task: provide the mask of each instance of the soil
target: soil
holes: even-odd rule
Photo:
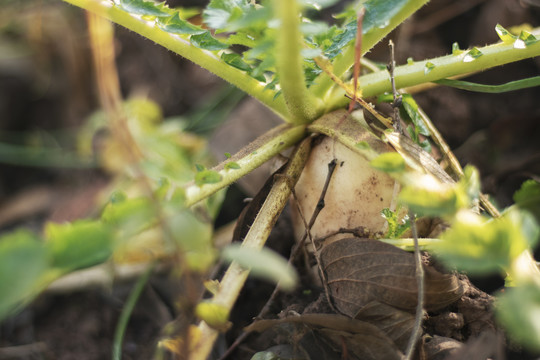
[[[15,19],[0,15],[0,43],[18,62],[0,56],[0,141],[12,140],[31,131],[45,133],[80,127],[98,106],[84,16],[82,12],[61,2],[31,1],[24,5],[9,3],[6,8]],[[415,95],[416,100],[433,121],[462,163],[475,165],[481,174],[483,188],[501,208],[512,203],[512,195],[526,179],[540,179],[540,91],[539,87],[502,94],[480,94],[445,88],[437,88]],[[86,360],[110,358],[115,327],[134,280],[125,280],[106,287],[83,287],[68,293],[47,291],[21,312],[0,324],[0,359],[75,359]],[[95,170],[20,165],[15,159],[0,160],[0,234],[21,227],[40,232],[45,221],[63,222],[92,215],[96,207],[96,197],[108,183],[108,176]],[[506,27],[526,23],[536,26],[540,21],[540,8],[531,1],[505,0],[433,0],[414,17],[390,35],[397,47],[397,62],[402,65],[410,55],[417,60],[449,53],[455,40],[463,48],[496,42],[495,23]],[[423,354],[427,359],[489,358],[498,359],[534,359],[540,354],[529,354],[507,341],[492,319],[492,296],[503,288],[503,280],[498,276],[468,279],[462,275],[464,294],[455,304],[427,315],[424,325]],[[196,66],[122,28],[117,28],[118,66],[124,96],[145,94],[161,106],[165,117],[184,115],[202,105],[226,86],[222,81]],[[178,288],[174,275],[165,268],[150,279],[130,319],[122,349],[123,359],[151,359],[165,327],[179,315],[174,304]],[[297,261],[303,285],[296,292],[280,294],[273,303],[268,318],[279,318],[286,314],[331,313],[322,290],[302,261]],[[271,284],[249,279],[231,316],[233,328],[219,339],[212,359],[217,359],[259,312],[273,290]],[[247,122],[245,135],[222,145],[217,141],[212,143],[216,158],[246,143],[278,120],[249,99],[243,99],[229,118]],[[535,58],[470,76],[470,81],[489,84],[498,84],[539,74],[540,59]],[[242,198],[253,195],[268,175],[269,169],[230,189],[217,225],[222,226],[237,218],[243,206]],[[285,336],[274,331],[249,336],[228,358],[243,360],[274,345]],[[289,219],[286,211],[279,221],[268,245],[287,256],[294,241]],[[311,344],[320,340],[282,325],[298,344]],[[389,57],[386,43],[374,49],[368,58],[387,62]],[[341,358],[328,349],[320,359]],[[221,126],[213,135],[221,139],[228,133]],[[38,18],[41,22],[40,32],[34,27]],[[65,146],[74,146],[68,135]]]

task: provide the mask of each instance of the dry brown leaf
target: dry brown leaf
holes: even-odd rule
[[[372,301],[365,306],[356,314],[355,319],[370,323],[376,326],[382,331],[397,345],[400,350],[405,351],[413,328],[415,319],[413,314],[405,312],[382,303],[376,301]]]
[[[414,312],[417,304],[417,285],[415,275],[415,264],[413,254],[409,253],[391,245],[370,239],[352,238],[346,238],[331,243],[323,247],[320,256],[327,279],[331,295],[335,305],[340,312],[351,317],[355,317],[359,311],[371,301],[377,301],[407,311]],[[463,292],[462,287],[457,277],[451,274],[444,274],[439,272],[432,267],[424,265],[425,275],[425,309],[429,311],[440,309],[454,302],[460,298]]]
[[[360,360],[377,360],[381,359],[392,360],[402,360],[403,354],[392,341],[381,332],[374,332],[366,328],[364,332],[352,334],[340,331],[328,329],[320,329],[319,332],[335,344],[341,345],[350,357],[351,355]]]
[[[335,350],[340,351],[345,351],[354,358],[365,360],[387,359],[391,360],[396,359],[401,359],[403,354],[394,343],[391,338],[386,335],[377,327],[367,322],[349,318],[343,315],[331,314],[304,314],[304,315],[288,317],[283,319],[267,320],[256,321],[245,329],[247,331],[253,331],[262,332],[276,325],[280,325],[290,323],[302,324],[306,326],[331,342]]]

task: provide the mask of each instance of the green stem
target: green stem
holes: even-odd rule
[[[112,359],[115,360],[121,360],[121,354],[122,344],[125,332],[129,319],[138,299],[144,288],[151,274],[154,267],[153,265],[150,265],[144,274],[141,275],[130,294],[123,308],[119,319],[116,328],[113,342]]]
[[[302,126],[291,127],[284,124],[272,130],[259,138],[247,146],[229,159],[212,169],[221,175],[221,181],[200,186],[193,183],[187,184],[186,189],[186,206],[191,206],[215,193],[219,190],[231,184],[258,167],[276,155],[281,151],[293,145],[305,136],[306,128]],[[241,167],[238,169],[226,169],[225,164],[230,161],[234,161]]]
[[[294,187],[302,171],[311,149],[311,139],[309,138],[302,142],[293,155],[290,162],[282,175],[275,178],[275,182],[255,220],[241,246],[257,249],[261,249],[264,245],[281,212],[288,201]],[[247,278],[249,271],[240,267],[236,262],[232,262],[220,283],[219,289],[211,301],[231,310]],[[198,327],[201,341],[195,347],[195,349],[188,359],[195,360],[206,360],[218,335],[218,330],[212,328],[202,321]]]
[[[458,75],[481,71],[505,64],[533,57],[540,56],[540,41],[528,46],[524,49],[515,49],[512,43],[498,43],[477,49],[483,54],[469,62],[463,61],[470,58],[467,51],[454,55],[454,54],[400,66],[395,68],[395,80],[397,89],[401,89]],[[361,76],[359,80],[363,97],[371,97],[392,91],[389,73],[385,70]],[[339,108],[345,106],[349,100],[344,97],[345,93],[344,89],[338,89],[332,94],[332,98],[328,100],[331,104],[331,108]]]
[[[191,61],[213,73],[234,85],[261,102],[272,110],[286,121],[289,121],[290,116],[284,100],[281,97],[275,98],[275,92],[264,88],[265,84],[261,83],[244,72],[229,65],[224,62],[212,52],[200,49],[192,45],[185,37],[169,33],[162,30],[153,24],[139,17],[130,14],[120,9],[109,2],[96,0],[63,0],[69,3],[94,13],[137,33],[157,43]]]
[[[389,1],[387,6],[391,8],[386,9],[384,2],[377,2],[373,5],[373,9],[366,7],[366,14],[364,20],[364,24],[362,44],[362,55],[366,54],[374,45],[378,43],[394,29],[429,1],[430,0],[407,0],[399,4],[395,1]],[[349,70],[354,63],[354,44],[350,43],[346,48],[341,56],[337,57],[333,64],[333,72],[337,77],[341,77],[345,72]],[[327,74],[322,73],[315,80],[313,85],[310,89],[315,96],[322,97],[334,86],[334,83]],[[392,16],[386,19],[387,23],[384,27],[378,27],[378,21],[373,21],[370,27],[369,17],[379,17],[379,12],[387,11],[389,13],[393,12]],[[362,77],[358,84],[362,84]]]
[[[303,59],[301,53],[303,42],[303,38],[299,28],[300,24],[300,9],[296,0],[278,0],[276,3],[276,11],[277,17],[280,21],[280,25],[277,30],[276,47],[276,62],[281,90],[288,108],[292,116],[292,122],[296,124],[302,124],[310,122],[320,115],[322,108],[322,103],[306,88],[303,66]]]

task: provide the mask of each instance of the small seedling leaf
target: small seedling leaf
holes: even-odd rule
[[[419,107],[413,97],[409,94],[402,94],[402,104],[403,108],[410,119],[414,125],[415,129],[415,132],[425,136],[430,136],[430,133],[423,120],[419,112]]]
[[[84,220],[66,224],[60,224],[48,223],[45,229],[46,239],[46,245],[52,260],[52,266],[64,272],[67,272],[99,264],[107,260],[112,255],[112,245],[113,237],[111,229],[105,224],[99,221],[88,221]]]
[[[193,35],[190,38],[190,42],[195,46],[202,49],[212,51],[216,51],[226,49],[228,48],[228,45],[218,40],[211,35],[209,31],[205,31],[205,32],[201,34]]]
[[[361,141],[356,144],[355,143],[355,147],[361,150],[372,150],[371,147],[368,142],[364,141]]]
[[[189,209],[170,208],[168,213],[172,213],[168,219],[168,225],[171,232],[177,245],[184,252],[188,266],[191,270],[198,271],[205,271],[212,265],[216,257],[216,254],[211,242],[212,236],[212,226],[210,222],[204,221]]]
[[[370,162],[371,166],[378,170],[389,173],[397,173],[405,171],[405,162],[403,158],[398,153],[394,152],[388,152],[382,154],[378,156]]]
[[[533,180],[528,180],[523,183],[520,189],[515,193],[513,198],[516,205],[522,209],[526,210],[533,214],[540,223],[540,182]]]
[[[222,256],[225,260],[230,262],[235,261],[242,267],[250,270],[251,274],[273,282],[277,284],[282,288],[286,290],[292,290],[297,282],[298,276],[294,269],[289,265],[285,259],[273,251],[266,248],[259,250],[236,245],[229,245],[223,251]]]
[[[247,63],[243,61],[241,55],[234,53],[223,53],[220,58],[228,64],[234,67],[244,71],[249,71],[252,69],[251,68]]]
[[[227,162],[224,167],[228,170],[236,170],[241,168],[241,167],[237,162],[231,161],[229,162]]]
[[[381,211],[381,214],[388,224],[388,231],[384,237],[388,239],[396,239],[400,238],[402,234],[410,228],[410,220],[408,216],[406,216],[401,220],[399,216],[400,208],[395,211],[386,208]]]
[[[196,306],[195,311],[196,316],[200,319],[204,321],[211,327],[218,330],[222,331],[226,331],[232,324],[228,321],[229,315],[229,311],[225,306],[208,301],[203,301]]]
[[[217,172],[213,170],[203,170],[198,172],[197,172],[195,176],[195,184],[199,186],[201,186],[205,184],[211,184],[220,182],[222,180],[222,176]]]
[[[158,18],[156,22],[159,28],[167,32],[177,34],[193,35],[202,34],[208,31],[200,27],[192,24],[187,21],[180,18],[178,11],[174,15],[168,18]]]
[[[166,17],[171,16],[171,11],[165,4],[165,2],[159,3],[149,0],[120,0],[116,5],[123,10],[129,13],[143,16]]]
[[[498,297],[497,304],[495,308],[497,318],[501,324],[505,327],[507,334],[513,339],[531,350],[540,351],[540,324],[539,320],[540,314],[540,289],[536,283],[531,283],[519,287],[507,289]]]
[[[337,0],[301,0],[299,2],[301,3],[305,6],[309,6],[315,9],[316,10],[320,10],[331,6],[337,3],[339,1]]]
[[[0,321],[19,307],[39,290],[41,285],[40,281],[47,270],[48,266],[48,261],[47,252],[43,244],[36,236],[29,232],[23,230],[11,233],[0,238]]]
[[[456,186],[451,184],[444,184],[431,175],[420,175],[400,192],[399,199],[413,211],[422,216],[445,216],[454,214],[463,204],[459,201],[464,198],[459,193],[460,189]]]
[[[104,223],[113,225],[114,226],[121,226],[126,233],[126,235],[135,233],[150,225],[155,218],[153,212],[153,208],[149,199],[142,197],[126,199],[120,201],[112,201],[108,204],[106,206],[102,214],[101,219]]]
[[[531,217],[521,213],[516,209],[512,209],[497,219],[487,220],[469,210],[461,210],[457,215],[452,227],[441,236],[442,241],[436,244],[434,248],[439,256],[453,267],[473,273],[480,274],[500,271],[505,268],[534,242],[538,234],[538,227],[531,223]]]

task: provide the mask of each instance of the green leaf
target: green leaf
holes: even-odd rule
[[[520,189],[515,193],[513,198],[516,205],[520,208],[528,211],[532,213],[540,223],[540,182],[533,180],[528,180],[523,183]]]
[[[402,94],[402,104],[403,108],[415,127],[415,131],[420,134],[426,136],[430,136],[430,133],[423,120],[420,114],[418,105],[414,99],[410,94]]]
[[[368,142],[364,141],[361,141],[357,143],[356,142],[355,147],[361,150],[372,150],[372,149]]]
[[[458,183],[458,187],[460,187],[462,194],[466,194],[466,199],[463,199],[463,203],[466,203],[466,206],[471,206],[472,202],[478,200],[480,193],[480,187],[481,187],[479,174],[476,168],[470,165],[466,165],[464,169],[464,174]]]
[[[407,205],[414,212],[422,216],[447,216],[455,214],[460,208],[467,205],[466,196],[461,188],[454,184],[443,184],[431,175],[420,175],[403,188],[399,196],[400,201]]]
[[[163,17],[167,17],[171,15],[171,11],[165,4],[165,2],[159,3],[149,0],[119,0],[116,6],[120,7],[120,8],[129,13],[138,15],[147,16]]]
[[[173,207],[167,208],[167,224],[171,234],[176,244],[182,252],[188,268],[193,271],[202,272],[207,271],[209,267],[213,265],[216,258],[216,253],[212,244],[212,223],[203,221],[190,210]]]
[[[534,351],[540,351],[540,289],[537,284],[532,283],[523,286],[507,289],[498,297],[495,308],[497,318],[501,324],[505,327],[507,334],[514,340]]]
[[[251,4],[246,0],[211,0],[203,13],[203,18],[205,23],[210,27],[219,31],[234,31],[238,29],[228,27],[229,24],[243,17],[245,13],[252,8]]]
[[[331,6],[337,3],[340,0],[299,0],[299,3],[305,6],[307,6],[311,7],[316,10],[320,10]]]
[[[310,21],[308,22],[304,22],[300,24],[300,29],[302,33],[306,36],[312,36],[325,34],[328,32],[329,28],[327,24],[323,22],[317,21]]]
[[[46,246],[50,254],[53,267],[57,268],[63,272],[67,272],[96,265],[104,262],[112,255],[112,244],[113,238],[111,229],[104,223],[97,221],[82,220],[66,224],[60,224],[48,223],[45,229],[46,237]]]
[[[506,213],[500,218],[488,220],[468,210],[463,210],[458,213],[452,227],[441,236],[442,241],[434,246],[434,250],[443,260],[459,269],[478,274],[483,274],[493,272],[499,272],[503,269],[508,268],[512,261],[525,251],[536,240],[529,238],[535,234],[531,227],[530,218],[515,209]]]
[[[388,224],[388,230],[384,238],[389,239],[399,239],[403,233],[409,229],[411,224],[407,214],[401,221],[399,218],[400,207],[395,211],[393,211],[388,208],[386,208],[381,211],[381,214]]]
[[[519,80],[512,81],[503,84],[495,85],[489,85],[481,84],[458,80],[446,79],[442,79],[433,82],[441,85],[448,86],[464,90],[477,92],[488,93],[500,93],[518,90],[533,87],[540,86],[540,76],[536,76],[528,78]]]
[[[229,309],[222,305],[214,303],[210,301],[203,301],[196,306],[195,311],[196,316],[200,319],[204,321],[211,327],[218,330],[225,331],[229,328],[231,324],[228,320],[229,316]]]
[[[233,161],[230,161],[226,163],[224,167],[225,167],[226,170],[236,170],[241,168],[239,164],[237,162]]]
[[[387,152],[378,156],[370,162],[370,165],[376,169],[385,172],[392,173],[396,173],[401,172],[405,170],[405,162],[401,155],[396,152]]]
[[[244,71],[249,71],[252,69],[251,68],[247,63],[242,60],[242,56],[236,53],[223,53],[220,58],[228,64],[234,67]]]
[[[298,276],[294,269],[289,265],[285,259],[278,254],[271,250],[266,248],[259,250],[234,244],[223,249],[222,256],[226,261],[230,262],[235,261],[242,267],[249,270],[252,275],[266,279],[278,284],[282,288],[286,290],[292,290],[298,282]]]
[[[154,207],[148,198],[142,197],[135,198],[125,199],[121,201],[112,201],[107,204],[101,216],[101,220],[107,224],[123,228],[122,231],[127,237],[134,234],[149,226],[155,221]]]
[[[226,49],[228,48],[228,45],[218,40],[211,35],[209,31],[205,31],[204,33],[196,35],[192,35],[190,38],[190,42],[195,46],[202,49],[212,51],[216,51]]]
[[[356,38],[357,28],[357,23],[356,19],[349,22],[341,29],[339,33],[335,34],[335,36],[331,44],[325,52],[326,57],[332,59],[342,52],[344,47],[346,46]]]
[[[0,237],[0,321],[10,314],[27,301],[40,290],[42,286],[41,281],[48,268],[47,252],[41,241],[34,235],[27,231],[21,230],[16,232]]]
[[[203,170],[198,172],[197,172],[195,176],[195,184],[199,186],[201,186],[205,184],[211,184],[220,182],[222,180],[222,176],[217,172],[213,170]]]
[[[204,33],[208,30],[203,29],[200,27],[192,24],[187,21],[180,18],[178,11],[174,15],[168,18],[159,18],[156,22],[159,28],[167,32],[177,34],[195,35]]]

